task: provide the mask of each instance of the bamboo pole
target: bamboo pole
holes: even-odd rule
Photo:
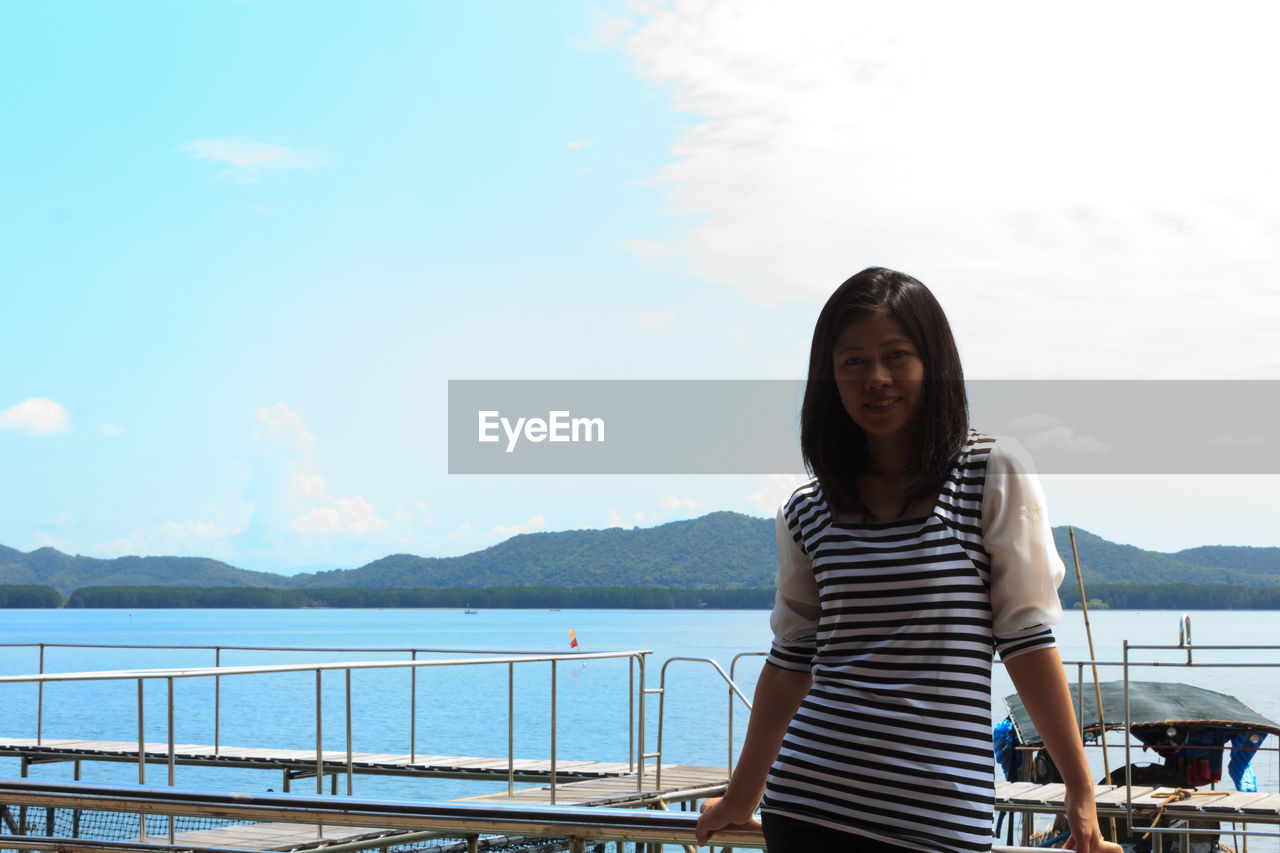
[[[1112,783],[1106,735],[1107,730],[1098,674],[1096,659],[1089,618],[1088,607],[1073,527],[1068,527],[1075,571],[1077,579],[1090,657],[1100,729],[1100,737],[1103,754],[1104,772],[1107,779]],[[1118,836],[1115,818],[1110,818],[1112,838],[1118,841]]]

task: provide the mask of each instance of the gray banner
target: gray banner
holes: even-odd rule
[[[804,382],[794,380],[452,380],[448,387],[449,470],[451,474],[579,474],[718,475],[803,474],[798,438]],[[995,380],[967,382],[972,424],[983,432],[1016,437],[1030,450],[1041,474],[1280,474],[1280,452],[1274,440],[1280,420],[1280,381],[1082,381]]]

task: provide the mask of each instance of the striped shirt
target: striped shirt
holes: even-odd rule
[[[991,845],[994,790],[990,678],[994,652],[1005,658],[1054,645],[1050,626],[1062,616],[1056,592],[1064,572],[1043,508],[1043,496],[1029,460],[1014,441],[971,433],[929,516],[886,523],[851,524],[836,521],[815,479],[796,490],[779,513],[780,570],[770,663],[784,669],[812,672],[814,683],[787,730],[782,749],[770,773],[761,809],[913,849],[929,851],[988,851]]]

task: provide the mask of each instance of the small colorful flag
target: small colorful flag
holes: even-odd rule
[[[578,648],[578,642],[575,633],[573,629],[569,629],[570,643],[570,648]]]

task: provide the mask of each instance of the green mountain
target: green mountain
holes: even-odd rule
[[[26,553],[0,545],[0,585],[44,584],[66,594],[85,586],[269,587],[283,589],[353,588],[376,589],[530,587],[648,587],[678,589],[766,589],[773,585],[776,562],[773,519],[717,511],[699,518],[645,529],[581,530],[517,535],[487,549],[455,557],[435,558],[401,554],[387,556],[358,568],[285,576],[241,569],[216,560],[191,557],[125,557],[109,560],[67,555],[49,547]],[[1280,586],[1280,548],[1202,547],[1165,554],[1111,542],[1077,528],[1076,539],[1086,585],[1186,584],[1243,587]],[[1075,589],[1071,550],[1066,527],[1054,528],[1055,543],[1069,571],[1063,590]]]
[[[1086,531],[1076,528],[1075,537],[1085,583],[1124,584],[1221,584],[1256,587],[1280,584],[1280,548],[1256,548],[1215,546],[1194,548],[1168,554],[1110,542]],[[1068,570],[1067,584],[1074,584],[1072,554],[1067,527],[1056,527],[1054,531],[1055,544]]]
[[[481,551],[451,558],[426,558],[403,554],[389,556],[353,570],[340,570],[293,576],[291,587],[431,588],[510,586],[598,586],[704,588],[752,588],[772,586],[776,569],[776,551],[773,521],[731,512],[715,512],[697,519],[668,523],[654,528],[626,530],[621,528],[521,534]]]
[[[112,559],[101,559],[67,555],[51,547],[45,547],[26,553],[0,546],[0,585],[40,584],[55,588],[65,595],[82,586],[132,586],[155,585],[188,586],[232,586],[283,587],[288,585],[288,578],[273,573],[249,571],[231,566],[220,561],[198,557],[143,557],[129,556]]]

